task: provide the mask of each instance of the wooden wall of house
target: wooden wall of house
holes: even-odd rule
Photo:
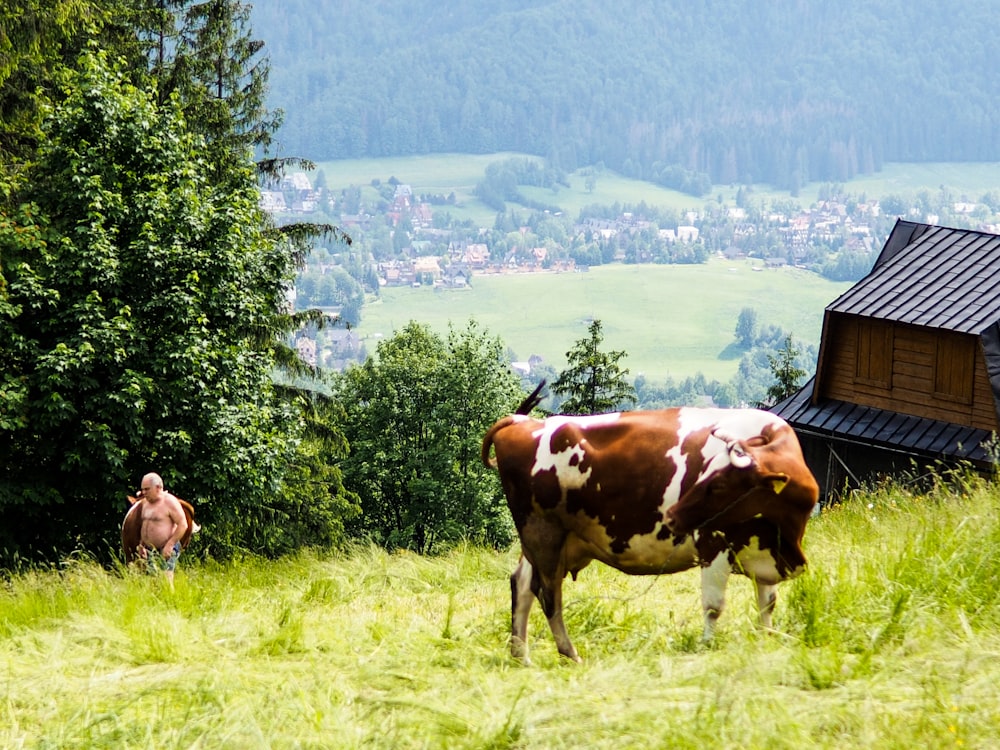
[[[971,335],[848,315],[831,315],[825,335],[822,369],[819,381],[819,396],[989,430],[998,430],[996,410],[979,338]]]
[[[820,487],[820,503],[826,503],[844,498],[849,491],[863,485],[875,485],[884,477],[899,477],[914,468],[912,459],[908,456],[877,449],[861,444],[835,440],[828,437],[800,433],[799,436],[805,460]]]
[[[939,477],[946,468],[964,469],[971,468],[985,477],[993,476],[992,468],[960,461],[947,462],[939,458],[924,457],[920,458],[902,452],[898,453],[855,442],[799,431],[798,434],[805,460],[820,487],[820,502],[825,504],[845,499],[850,491],[863,485],[874,486],[885,478],[911,480],[937,473]]]

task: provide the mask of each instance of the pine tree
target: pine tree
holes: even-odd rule
[[[40,128],[45,108],[59,92],[55,80],[81,50],[86,34],[96,26],[99,10],[96,3],[89,0],[6,0],[0,7],[0,164],[5,182],[20,164],[31,158],[43,137]]]
[[[592,414],[612,411],[626,405],[634,405],[637,401],[634,387],[626,380],[628,369],[621,369],[617,363],[627,355],[624,351],[603,352],[600,348],[603,338],[601,321],[595,318],[588,328],[588,337],[577,341],[574,347],[566,355],[570,367],[561,372],[551,389],[557,394],[568,396],[561,406],[561,411],[568,414]]]
[[[782,347],[778,351],[776,356],[769,354],[767,356],[771,370],[776,379],[775,383],[769,387],[767,391],[768,405],[774,405],[791,395],[799,388],[799,380],[807,373],[795,365],[795,359],[801,353],[794,347],[791,334],[787,334]]]
[[[261,54],[265,43],[251,38],[249,24],[250,6],[237,0],[209,0],[191,3],[175,0],[157,0],[165,12],[178,7],[179,20],[176,39],[176,51],[172,60],[165,59],[163,47],[158,48],[158,58],[151,62],[159,72],[162,96],[179,93],[188,123],[206,136],[214,161],[243,160],[267,152],[282,120],[282,112],[267,109],[266,98],[270,68],[267,58]],[[163,34],[170,36],[174,31],[166,24]]]

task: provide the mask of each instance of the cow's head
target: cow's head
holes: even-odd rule
[[[667,512],[666,525],[676,534],[683,535],[699,530],[718,528],[757,518],[763,518],[782,528],[799,529],[798,537],[818,498],[818,485],[805,463],[798,441],[791,427],[781,421],[763,427],[759,435],[746,439],[739,439],[721,430],[714,430],[710,439],[725,442],[725,451],[720,451],[710,463],[706,474],[687,490]]]

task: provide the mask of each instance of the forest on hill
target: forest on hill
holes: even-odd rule
[[[461,2],[370,3],[366,0],[256,0],[252,24],[272,63],[269,105],[286,111],[277,139],[286,152],[316,160],[450,152],[518,151],[542,155],[564,170],[600,163],[621,173],[699,194],[712,184],[767,183],[790,191],[809,182],[842,181],[878,170],[884,162],[1000,161],[1000,79],[994,74],[996,6],[989,0],[971,0],[958,6],[928,0],[825,3],[735,0],[602,3],[595,0],[471,0]]]

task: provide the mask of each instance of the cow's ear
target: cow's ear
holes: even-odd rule
[[[776,495],[780,494],[787,485],[789,481],[789,475],[782,473],[775,473],[764,476],[764,484],[769,485],[775,494]]]

